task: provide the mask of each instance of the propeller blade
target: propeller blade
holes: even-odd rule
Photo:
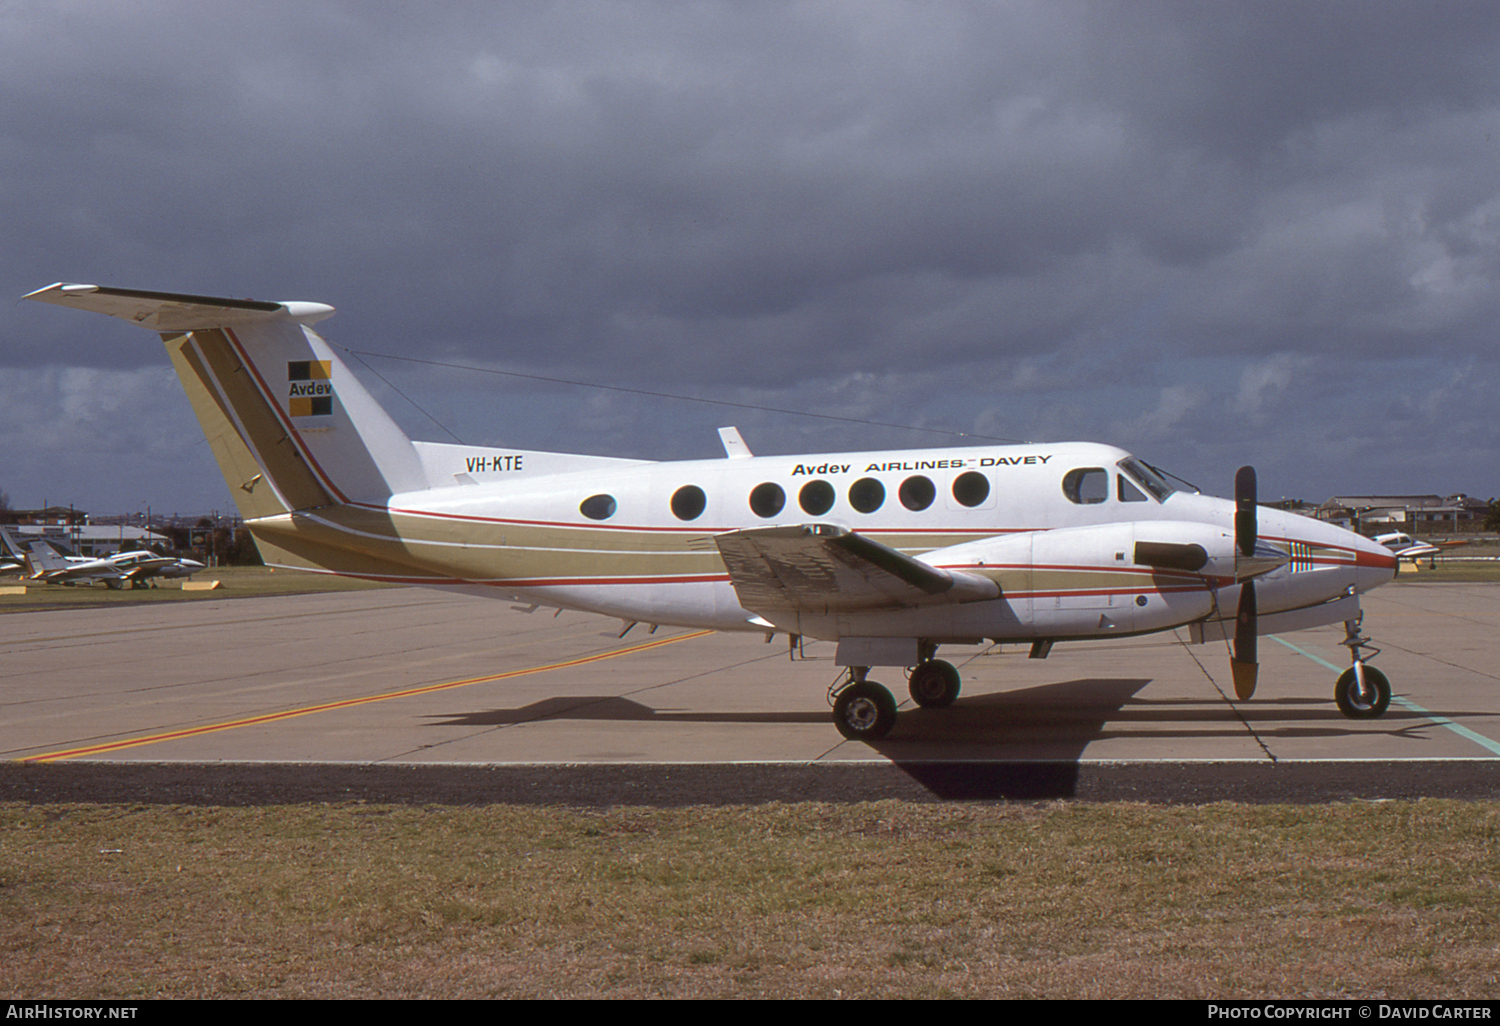
[[[1240,556],[1249,557],[1254,555],[1258,532],[1257,513],[1257,479],[1255,469],[1249,465],[1238,469],[1235,480],[1235,543]]]
[[[1231,670],[1237,697],[1242,701],[1250,699],[1255,691],[1258,677],[1257,626],[1257,614],[1254,580],[1247,580],[1241,586],[1240,602],[1237,614]]]
[[[1258,633],[1256,599],[1253,578],[1242,581],[1240,600],[1237,615],[1231,670],[1237,696],[1241,701],[1248,700],[1254,693],[1258,677],[1257,644]],[[1244,466],[1237,471],[1235,479],[1235,542],[1240,559],[1247,560],[1255,555],[1258,532],[1257,507],[1257,477],[1253,466]]]

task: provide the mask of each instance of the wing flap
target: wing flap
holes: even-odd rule
[[[742,607],[774,621],[778,614],[805,612],[822,614],[984,600],[999,597],[999,585],[985,577],[937,568],[844,528],[826,524],[748,529],[714,536]]]

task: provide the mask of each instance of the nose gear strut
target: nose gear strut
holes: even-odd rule
[[[1358,617],[1344,621],[1347,637],[1340,643],[1349,648],[1352,666],[1340,675],[1336,683],[1334,696],[1337,706],[1346,717],[1353,719],[1370,719],[1382,716],[1388,708],[1391,698],[1390,682],[1381,671],[1366,664],[1367,659],[1379,654],[1379,649],[1369,645],[1369,638],[1358,633],[1363,617],[1362,611]],[[1361,650],[1370,649],[1368,656]]]

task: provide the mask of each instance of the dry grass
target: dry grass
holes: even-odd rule
[[[736,808],[587,811],[499,806],[468,809],[351,805],[241,808],[0,805],[0,990],[15,997],[731,997],[1491,997],[1500,989],[1500,896],[1495,885],[1500,805],[1426,801],[1305,807],[1239,806],[794,804]]]

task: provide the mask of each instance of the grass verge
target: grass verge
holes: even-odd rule
[[[433,808],[363,805],[238,808],[0,804],[0,989],[14,997],[861,997],[1195,998],[1218,997],[1491,998],[1500,988],[1500,805],[1426,800],[1317,806],[1262,806],[798,804],[600,812],[525,807]]]

